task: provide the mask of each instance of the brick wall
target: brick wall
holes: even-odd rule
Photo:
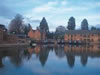
[[[9,43],[18,43],[20,40],[20,43],[26,43],[27,42],[26,38],[20,39],[17,35],[13,34],[9,34],[6,32],[4,32],[1,28],[0,30],[0,44]]]
[[[45,33],[40,34],[42,33],[38,30],[30,30],[30,32],[28,34],[29,37],[35,40],[42,40],[40,39],[44,40],[45,38]]]
[[[0,29],[0,43],[2,43],[3,39],[3,30]]]
[[[13,35],[7,35],[7,37],[5,41],[8,43],[17,43],[18,41],[18,37],[17,36],[12,34]]]
[[[73,41],[79,41],[88,42],[92,42],[96,43],[100,42],[100,41],[97,40],[100,40],[100,36],[97,34],[84,35],[80,34],[72,34],[74,35],[69,34],[65,34],[64,39],[66,42],[70,40]]]

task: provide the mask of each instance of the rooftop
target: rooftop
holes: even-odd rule
[[[66,34],[100,34],[100,30],[66,30]]]

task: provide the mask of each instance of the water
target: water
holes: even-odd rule
[[[69,45],[63,46],[65,45],[59,46],[53,46],[49,45],[49,46],[44,45],[40,46],[39,45],[33,48],[30,47],[26,48],[0,48],[0,75],[100,75],[100,51],[99,46],[68,46]]]

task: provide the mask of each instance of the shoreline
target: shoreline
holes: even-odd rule
[[[7,43],[9,44],[0,44],[0,48],[5,47],[24,47],[29,46],[29,43],[9,43],[11,44]]]

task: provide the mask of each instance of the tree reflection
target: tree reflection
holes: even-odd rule
[[[73,68],[74,66],[75,60],[75,56],[68,54],[67,56],[66,54],[67,61],[70,68]]]
[[[21,66],[22,61],[23,57],[23,52],[25,48],[21,47],[23,48],[4,48],[0,49],[0,67],[3,67],[2,59],[7,56],[7,58],[8,56],[10,60],[12,64],[13,64],[17,67]]]
[[[28,49],[24,51],[24,56],[28,61],[30,59],[32,55],[29,53],[29,47]]]
[[[41,63],[42,66],[44,66],[48,58],[49,53],[49,49],[45,47],[41,47],[41,49],[39,55],[39,59]]]
[[[20,67],[22,62],[23,54],[20,52],[23,50],[14,50],[16,51],[12,53],[14,53],[14,55],[10,56],[11,61],[16,67]]]
[[[0,55],[0,68],[2,68],[3,67],[2,58]]]
[[[64,47],[60,46],[56,46],[58,47],[55,47],[55,52],[56,56],[60,57],[58,58],[63,58],[65,55],[64,51]]]
[[[79,46],[73,46],[65,45],[65,47],[59,45],[55,46],[45,45],[37,45],[36,47],[32,48],[33,47],[27,48],[22,48],[24,47],[18,48],[8,48],[0,49],[0,68],[2,68],[4,66],[2,62],[2,58],[3,60],[5,56],[6,58],[6,56],[9,57],[10,60],[12,64],[13,64],[17,67],[23,66],[22,65],[24,59],[28,61],[30,60],[28,59],[34,60],[34,58],[32,58],[33,55],[36,56],[36,60],[37,58],[40,62],[42,66],[45,66],[46,62],[47,62],[50,50],[51,50],[52,53],[54,50],[55,54],[54,57],[55,59],[58,58],[64,58],[64,56],[66,56],[65,60],[67,60],[67,64],[68,64],[70,68],[73,68],[75,63],[75,56],[79,56],[81,59],[80,61],[83,66],[86,66],[88,61],[88,57],[93,57],[91,58],[96,57],[100,57],[100,47],[96,46],[81,46],[83,45]],[[56,54],[57,57],[55,57]],[[60,59],[59,60],[60,62]]]
[[[82,55],[81,58],[81,62],[83,66],[86,66],[88,60],[88,56],[86,55]]]

